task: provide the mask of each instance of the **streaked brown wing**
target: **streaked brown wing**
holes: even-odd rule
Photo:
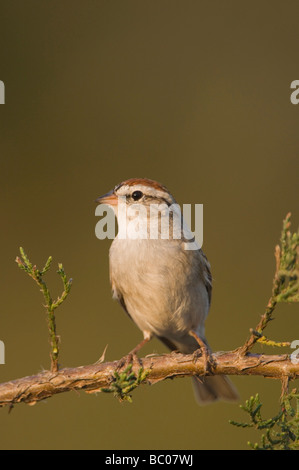
[[[200,250],[202,268],[203,272],[203,279],[205,286],[207,290],[209,300],[209,304],[211,304],[212,290],[212,276],[211,272],[210,265],[206,256],[202,250]]]

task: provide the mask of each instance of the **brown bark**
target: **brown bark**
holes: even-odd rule
[[[63,368],[56,372],[45,371],[36,375],[23,378],[0,384],[0,406],[12,406],[17,403],[22,402],[32,405],[39,401],[50,397],[56,394],[69,391],[78,391],[82,390],[88,393],[100,392],[103,387],[107,388],[114,379],[114,374],[119,365],[119,361],[115,361],[72,368]],[[293,364],[287,354],[281,355],[268,355],[252,354],[242,355],[239,350],[228,352],[213,353],[213,374],[240,375],[251,375],[269,377],[287,381],[299,377],[299,364]],[[151,384],[169,378],[198,375],[211,374],[206,368],[204,358],[191,355],[184,355],[176,353],[157,356],[147,356],[139,361],[134,361],[132,370],[136,375],[141,365],[149,373],[145,382]]]

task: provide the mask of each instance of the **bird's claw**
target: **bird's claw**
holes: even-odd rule
[[[208,347],[204,346],[205,347],[201,347],[194,351],[193,356],[193,361],[196,362],[200,357],[203,358],[204,364],[204,374],[212,373],[214,368],[215,368],[215,362],[211,351]]]
[[[125,369],[132,364],[133,365],[137,363],[140,368],[141,362],[136,353],[128,353],[128,354],[121,358],[118,362],[116,369],[118,371],[123,368]]]

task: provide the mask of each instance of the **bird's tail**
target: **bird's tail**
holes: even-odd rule
[[[192,379],[193,387],[196,400],[198,404],[203,405],[208,404],[214,402],[218,400],[227,401],[234,401],[238,400],[239,396],[237,390],[233,384],[227,376],[223,375],[217,375],[213,376],[197,376]]]
[[[240,398],[236,388],[227,376],[223,375],[215,375],[213,376],[196,376],[192,378],[193,385],[196,401],[201,405],[208,404],[219,400],[226,401],[236,401]],[[178,350],[185,354],[189,354],[195,351],[200,347],[192,336],[188,335],[179,341],[174,341],[164,337],[158,337],[170,350]],[[201,337],[210,352],[211,350],[206,339],[202,333]]]

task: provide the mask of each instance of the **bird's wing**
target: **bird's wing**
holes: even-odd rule
[[[211,304],[212,290],[212,276],[211,272],[210,265],[206,256],[202,250],[201,249],[199,253],[200,255],[200,262],[202,269],[202,273],[203,279],[208,295],[209,300],[209,304]]]
[[[124,310],[131,320],[132,320],[132,318],[127,309],[124,298],[122,294],[115,286],[115,285],[111,279],[112,290],[113,294],[113,298],[117,300]]]

